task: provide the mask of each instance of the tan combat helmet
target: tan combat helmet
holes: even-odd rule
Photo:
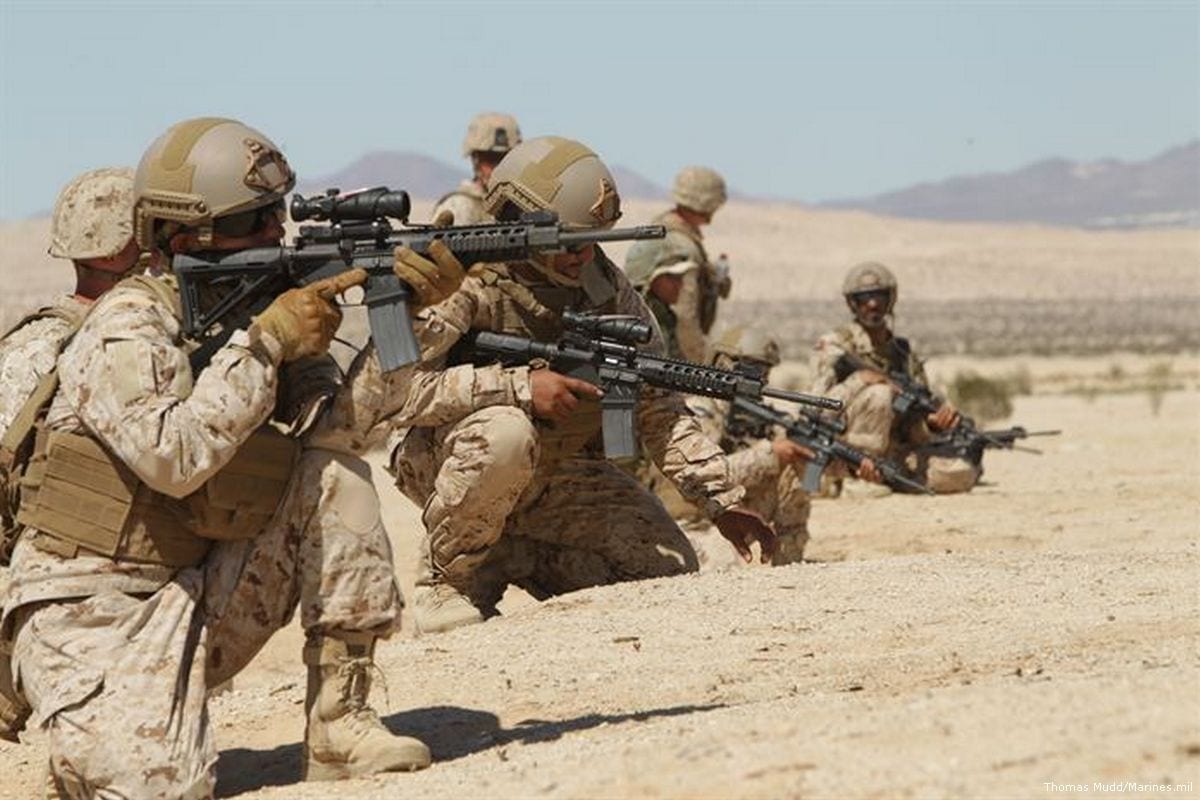
[[[609,170],[594,152],[578,141],[554,136],[544,136],[525,141],[512,149],[496,167],[491,176],[483,209],[499,221],[515,220],[522,212],[549,210],[555,212],[563,225],[575,229],[610,228],[620,216],[620,201],[615,182]]]
[[[469,123],[463,143],[463,156],[469,158],[475,152],[505,153],[521,143],[522,137],[517,120],[511,115],[495,112],[485,112],[475,116]]]
[[[763,365],[768,369],[781,363],[779,343],[770,335],[757,328],[734,327],[729,329],[713,343],[712,350],[715,362],[722,355],[733,361],[750,361]]]
[[[56,201],[51,223],[51,240],[48,252],[51,256],[79,261],[116,256],[127,247],[133,237],[134,170],[128,168],[109,167],[90,171],[77,176],[63,188]]]
[[[889,292],[889,299],[885,309],[885,314],[890,314],[895,304],[898,294],[898,283],[893,273],[883,264],[876,262],[864,262],[856,265],[849,270],[843,282],[842,293],[851,309],[855,311],[854,305],[851,301],[851,296],[857,293],[885,290]]]
[[[135,176],[134,230],[139,246],[148,251],[155,246],[155,222],[171,223],[175,231],[181,226],[198,229],[201,244],[211,243],[213,220],[279,203],[294,186],[295,175],[277,146],[260,132],[236,120],[220,118],[195,118],[178,123],[153,142],[142,157]]]
[[[704,214],[713,214],[726,202],[727,196],[725,181],[720,174],[710,168],[699,166],[687,166],[676,175],[672,191],[673,198],[678,205]]]

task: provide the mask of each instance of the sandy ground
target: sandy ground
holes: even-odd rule
[[[212,709],[221,749],[219,794],[238,798],[677,797],[702,798],[1196,796],[1200,780],[1200,612],[1197,510],[1200,506],[1200,391],[1168,392],[1156,417],[1144,393],[1018,397],[1013,420],[1032,428],[1063,428],[1064,436],[1043,441],[1045,454],[990,453],[984,484],[966,496],[819,499],[813,508],[811,563],[779,569],[736,566],[710,538],[703,543],[717,554],[699,575],[588,590],[539,604],[510,591],[503,616],[476,627],[430,637],[399,636],[379,648],[387,688],[374,694],[389,727],[427,740],[437,761],[427,772],[334,784],[298,784],[304,682],[298,629],[282,631]],[[0,745],[0,798],[35,797],[43,756],[36,734],[26,746]],[[382,479],[403,584],[410,585],[416,510],[392,491]]]

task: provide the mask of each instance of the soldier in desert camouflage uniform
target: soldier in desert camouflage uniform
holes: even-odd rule
[[[521,133],[516,119],[508,114],[485,112],[476,116],[470,121],[462,147],[463,156],[471,160],[473,174],[471,179],[463,181],[457,189],[441,198],[434,209],[433,218],[441,224],[472,225],[492,221],[482,205],[488,181],[495,167],[509,150],[521,142]]]
[[[637,294],[597,246],[592,245],[526,262],[494,264],[473,271],[458,294],[419,315],[426,361],[413,380],[412,400],[436,407],[460,406],[472,394],[501,398],[503,403],[440,426],[408,429],[393,452],[392,466],[401,490],[422,507],[427,536],[413,606],[418,629],[429,633],[483,620],[511,582],[541,598],[599,584],[687,572],[698,568],[693,549],[658,501],[632,478],[600,455],[598,388],[540,366],[508,368],[474,366],[450,351],[472,329],[524,335],[544,342],[555,341],[563,329],[561,313],[566,308],[651,317]],[[569,227],[609,228],[619,216],[619,198],[611,174],[595,154],[577,141],[545,136],[519,145],[495,168],[485,206],[500,221],[530,211],[550,209]],[[705,439],[678,396],[646,388],[636,411],[642,445],[685,495],[699,503],[744,558],[750,559],[750,543],[759,540],[768,558],[774,537],[759,517],[738,507],[743,491],[729,480],[727,463],[717,447]]]
[[[77,329],[92,302],[138,265],[139,252],[132,233],[133,169],[103,168],[78,175],[60,192],[52,214],[50,256],[72,260],[76,275],[75,292],[22,318],[0,341],[0,545],[0,565],[6,565],[20,528],[17,522],[19,479],[28,456],[28,442],[37,410],[53,391],[54,365],[63,346]],[[0,643],[0,738],[13,740],[29,711],[13,690],[7,652]]]
[[[707,337],[714,323],[719,298],[729,297],[731,280],[726,269],[711,262],[704,247],[701,227],[710,223],[714,214],[726,201],[725,180],[715,171],[706,167],[690,166],[680,171],[675,179],[672,191],[675,207],[655,218],[654,223],[664,225],[669,232],[664,240],[636,242],[628,252],[625,264],[627,275],[649,275],[666,266],[684,278],[675,299],[671,301],[678,357],[699,363],[707,359]]]
[[[921,384],[929,385],[922,362],[912,350],[907,339],[893,335],[889,322],[898,294],[898,284],[892,272],[883,264],[867,262],[854,266],[846,275],[842,291],[854,321],[820,337],[815,346],[815,376],[812,391],[838,398],[845,403],[846,443],[865,452],[907,464],[916,469],[928,487],[939,493],[967,492],[979,480],[979,468],[966,459],[938,456],[918,459],[912,451],[935,432],[951,430],[959,423],[959,412],[947,401],[936,412],[923,417],[901,418],[891,408],[895,389],[885,378],[888,371],[903,371]],[[840,358],[847,353],[877,369],[849,369]]]
[[[331,298],[366,276],[357,270],[280,296],[201,365],[191,366],[175,291],[163,281],[139,276],[110,291],[97,303],[58,362],[59,385],[39,430],[19,519],[27,525],[14,552],[0,633],[11,646],[16,686],[33,711],[33,722],[48,729],[52,790],[63,797],[204,798],[213,795],[216,752],[206,708],[207,691],[238,672],[299,606],[309,669],[303,770],[308,780],[426,767],[430,752],[419,740],[391,735],[367,703],[374,642],[397,629],[401,602],[367,464],[346,452],[382,406],[357,407],[356,399],[382,397],[379,387],[344,387],[304,445],[267,424],[272,412],[291,411],[293,428],[312,418],[333,388],[313,358],[324,354],[341,318]],[[228,251],[277,243],[282,236],[283,199],[295,177],[279,150],[262,134],[233,120],[206,118],[178,123],[150,146],[136,172],[134,229],[140,246],[169,254],[199,249]],[[398,250],[396,272],[427,302],[444,298],[463,273]]]
[[[731,414],[731,404],[727,401],[704,397],[689,397],[687,402],[709,440],[718,443],[728,456],[732,480],[746,489],[745,505],[762,515],[772,526],[778,539],[778,548],[771,562],[776,566],[801,562],[809,536],[810,497],[802,485],[802,470],[812,453],[757,419]],[[767,382],[772,368],[780,363],[779,345],[774,339],[757,330],[730,329],[713,344],[713,364],[722,368],[753,372]],[[865,460],[857,472],[860,477],[876,483],[879,479],[872,462]],[[826,467],[826,475],[843,470],[844,464],[835,462]]]

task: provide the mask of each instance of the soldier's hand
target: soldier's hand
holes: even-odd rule
[[[746,563],[750,563],[752,559],[751,545],[756,541],[760,544],[760,561],[765,564],[770,562],[778,543],[776,535],[759,514],[741,506],[734,506],[715,518],[714,522],[723,537],[730,541],[734,548]]]
[[[927,422],[930,428],[936,431],[945,431],[953,429],[959,423],[961,415],[953,405],[948,402],[944,402],[937,411],[927,416]]]
[[[780,463],[785,466],[810,460],[816,456],[810,449],[786,438],[775,439],[771,444],[772,451]]]
[[[870,458],[863,458],[855,473],[857,478],[874,483],[882,483],[883,477],[874,461]]]
[[[533,410],[536,417],[562,422],[566,420],[579,404],[579,397],[598,399],[603,396],[603,392],[593,384],[546,369],[536,369],[531,371],[530,378]]]
[[[259,327],[273,336],[282,345],[284,362],[325,353],[342,320],[341,310],[332,302],[337,295],[349,288],[363,284],[367,278],[366,270],[354,269],[303,287],[291,289],[278,296],[255,320]]]
[[[444,209],[436,215],[432,223],[433,227],[441,228],[453,226],[454,222],[454,212],[450,209]]]
[[[416,296],[415,302],[418,307],[424,307],[440,303],[458,290],[466,274],[462,264],[442,241],[436,240],[429,245],[429,257],[421,256],[406,246],[395,249],[394,271],[398,278],[412,288]]]

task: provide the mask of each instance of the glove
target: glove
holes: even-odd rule
[[[282,346],[284,362],[325,353],[342,320],[341,311],[331,301],[341,292],[365,282],[367,275],[366,270],[354,269],[304,287],[291,289],[281,294],[260,314],[254,319],[259,328],[273,336]]]
[[[415,304],[420,308],[440,303],[457,291],[465,276],[464,267],[443,242],[436,240],[429,245],[429,259],[406,247],[397,248],[394,255],[395,259],[394,270],[399,279],[411,287],[416,296]]]
[[[777,537],[759,514],[742,507],[735,506],[716,517],[713,521],[723,537],[730,541],[743,560],[748,564],[752,560],[751,545],[755,540],[760,544],[762,563],[769,563],[777,547]]]

